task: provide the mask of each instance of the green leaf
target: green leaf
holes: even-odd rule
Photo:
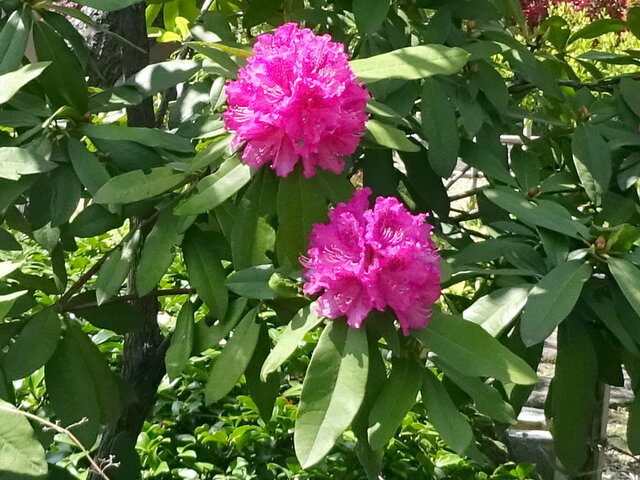
[[[570,475],[580,472],[589,455],[593,416],[596,412],[595,392],[598,375],[598,365],[596,353],[589,334],[581,320],[571,318],[559,326],[555,374],[552,385],[551,406],[554,427],[553,432],[556,455]]]
[[[470,447],[473,441],[473,433],[467,421],[458,410],[449,396],[444,386],[429,369],[425,368],[423,372],[422,399],[429,420],[445,442],[453,448],[457,453],[462,453]]]
[[[81,361],[85,363],[90,374],[92,382],[96,392],[97,400],[100,411],[100,419],[101,423],[107,424],[117,419],[123,407],[123,399],[122,386],[119,379],[111,369],[104,356],[97,347],[79,325],[75,324],[68,325],[66,334]]]
[[[0,322],[4,319],[11,309],[17,299],[29,292],[26,290],[22,290],[6,294],[0,295]]]
[[[575,32],[569,37],[568,43],[572,43],[579,39],[590,39],[612,32],[619,32],[624,30],[628,27],[625,22],[621,20],[612,18],[602,18],[591,22],[586,26]]]
[[[100,205],[96,204],[91,204],[80,212],[69,225],[69,227],[65,233],[73,237],[87,238],[101,235],[110,230],[120,227],[123,223],[123,219],[116,215],[111,213],[106,209]]]
[[[0,451],[4,453],[0,457],[0,470],[8,475],[9,479],[18,478],[41,479],[47,475],[48,467],[44,449],[39,441],[35,438],[33,429],[26,417],[22,414],[10,403],[0,400]]]
[[[280,378],[278,374],[274,373],[268,375],[263,381],[260,377],[260,369],[271,350],[272,346],[266,325],[262,325],[260,334],[255,351],[245,373],[245,376],[249,394],[254,402],[255,402],[261,417],[265,422],[269,422],[273,414],[273,408],[280,389]]]
[[[148,293],[156,286],[170,266],[175,254],[172,247],[181,243],[185,232],[195,220],[195,216],[179,217],[172,214],[172,209],[168,208],[162,211],[144,243],[135,275],[137,294],[142,296]]]
[[[176,326],[171,338],[171,342],[166,354],[165,361],[166,368],[169,379],[173,380],[179,376],[189,361],[193,347],[194,341],[194,317],[193,304],[187,300],[179,312],[176,322]]]
[[[629,415],[627,425],[627,429],[626,433],[627,437],[627,443],[630,451],[635,455],[640,455],[640,396],[636,396],[631,404],[627,405]]]
[[[585,293],[583,299],[595,314],[595,315],[618,340],[627,351],[640,359],[640,347],[634,338],[640,339],[639,332],[636,331],[633,315],[629,316],[623,316],[618,314],[614,300],[606,295],[596,295],[594,291]],[[618,305],[619,309],[623,305]]]
[[[304,178],[300,166],[285,178],[280,180],[277,196],[278,229],[276,239],[276,250],[280,264],[299,265],[298,257],[307,250],[309,235],[314,224],[324,221],[327,215],[327,201],[321,193],[322,189],[317,180]]]
[[[470,54],[464,50],[456,47],[450,48],[440,45],[423,45],[404,48],[363,59],[355,59],[350,62],[351,67],[358,78],[365,83],[370,83],[391,78],[397,78],[409,80],[416,80],[439,74],[448,75],[458,72],[466,63]]]
[[[16,251],[23,250],[21,246],[13,236],[13,235],[4,229],[0,229],[0,250],[11,251]]]
[[[608,262],[609,268],[618,285],[636,313],[640,316],[640,285],[637,280],[640,279],[640,270],[631,263],[625,260],[613,257],[609,257]]]
[[[61,325],[57,314],[51,307],[36,314],[28,320],[15,341],[10,347],[4,359],[4,372],[9,380],[14,380],[26,377],[45,364],[54,352],[58,343],[61,330]]]
[[[110,330],[118,334],[123,335],[137,329],[140,324],[140,314],[129,303],[122,301],[118,301],[97,306],[96,295],[96,291],[87,291],[74,296],[66,305],[65,309],[86,320],[98,328]]]
[[[235,329],[233,334],[224,347],[221,354],[216,360],[210,373],[205,392],[206,403],[212,403],[218,401],[228,394],[233,388],[238,380],[245,371],[253,355],[260,332],[260,324],[256,323],[257,307],[246,314]]]
[[[73,428],[73,432],[85,448],[91,448],[97,438],[101,414],[96,389],[96,382],[100,379],[94,379],[86,361],[73,338],[67,333],[59,343],[55,352],[45,367],[45,380],[50,401],[53,408],[62,425],[67,426],[79,422],[83,419],[87,419],[79,425]]]
[[[504,400],[501,394],[496,389],[477,378],[463,375],[456,369],[437,358],[435,360],[436,365],[443,370],[448,378],[473,399],[474,404],[478,411],[500,422],[507,424],[512,424],[516,423],[516,415],[512,406]]]
[[[171,151],[187,153],[193,153],[193,148],[189,140],[163,131],[141,127],[126,127],[110,124],[102,124],[98,125],[85,123],[78,127],[77,132],[82,135],[85,135],[91,139],[99,139],[121,141],[130,141],[154,148],[163,148]]]
[[[17,69],[21,66],[27,45],[31,30],[32,16],[21,9],[14,10],[0,31],[0,74],[13,71]]]
[[[97,191],[93,199],[94,202],[100,204],[125,204],[132,203],[160,195],[174,188],[186,179],[184,173],[174,173],[169,167],[159,167],[151,170],[150,174],[146,174],[141,170],[135,170],[116,176],[111,179]]]
[[[3,88],[0,92],[0,106],[8,101],[25,85],[40,75],[44,69],[48,67],[52,62],[36,62],[24,66],[16,70],[0,76],[0,82],[3,86]]]
[[[580,295],[583,285],[592,276],[592,269],[590,265],[582,261],[570,261],[559,265],[542,278],[533,288],[530,293],[522,315],[520,327],[522,339],[526,346],[531,346],[541,342],[548,337],[559,324],[570,314]]]
[[[409,140],[404,132],[401,130],[388,124],[371,119],[365,125],[368,136],[370,136],[373,141],[379,145],[400,151],[412,152],[416,152],[420,150],[419,146]]]
[[[466,320],[476,323],[488,332],[491,336],[496,337],[500,336],[512,323],[524,307],[527,301],[528,294],[532,287],[530,284],[523,284],[512,287],[508,287],[494,291],[489,294],[482,297],[477,300],[463,312],[462,317]]]
[[[89,98],[89,110],[104,112],[106,106],[108,110],[112,110],[141,103],[145,99],[157,92],[163,91],[178,84],[186,81],[200,69],[200,65],[197,61],[177,59],[148,65],[119,85],[105,90]]]
[[[200,180],[197,186],[197,192],[182,201],[175,207],[175,215],[194,215],[207,212],[214,209],[235,194],[251,180],[251,171],[249,167],[240,161],[237,157],[233,156],[226,160],[216,172]],[[214,160],[212,157],[210,161]]]
[[[572,219],[570,213],[558,203],[547,200],[538,200],[534,203],[528,200],[520,194],[507,187],[495,187],[483,191],[488,199],[499,207],[515,215],[519,220],[532,225],[546,228],[550,230],[558,232],[574,238],[589,237],[588,229],[580,223]]]
[[[312,357],[304,380],[294,432],[294,445],[297,457],[304,469],[316,464],[329,452],[342,432],[350,425],[363,401],[368,371],[368,349],[365,331],[350,328],[343,320],[337,320],[328,324],[321,336]]]
[[[264,362],[260,374],[260,378],[264,381],[269,375],[277,370],[282,364],[286,362],[297,349],[302,341],[306,333],[313,329],[321,322],[321,318],[316,314],[317,306],[315,302],[298,311],[279,336],[275,345]]]
[[[96,283],[96,294],[97,304],[100,305],[109,298],[117,294],[128,275],[141,237],[141,230],[136,230],[130,238],[124,242],[124,244],[110,253],[108,258],[101,267],[98,273],[98,277]]]
[[[38,21],[33,24],[33,42],[38,60],[50,62],[49,67],[42,71],[39,76],[39,82],[56,108],[66,106],[71,106],[81,114],[87,111],[88,89],[82,69],[75,55],[65,41],[65,39],[46,23]]]
[[[429,324],[426,328],[412,331],[412,335],[436,354],[444,361],[459,370],[461,374],[474,377],[493,377],[504,383],[512,383],[524,385],[531,385],[537,382],[537,375],[526,362],[514,354],[498,341],[492,337],[478,325],[455,316],[449,315],[434,311]]]
[[[434,171],[444,178],[448,178],[453,171],[457,162],[460,143],[456,117],[454,107],[440,81],[436,79],[427,79],[423,85],[421,96],[421,113],[422,127],[428,143],[429,155],[429,161]]]
[[[195,324],[195,339],[194,353],[199,353],[209,348],[217,348],[221,340],[226,337],[229,333],[236,325],[241,318],[247,304],[247,298],[241,297],[230,302],[224,318],[210,326],[206,322],[206,317],[202,319]]]
[[[225,285],[233,292],[244,297],[256,299],[276,299],[276,294],[269,286],[269,280],[274,272],[274,266],[269,264],[267,265],[259,265],[251,267],[235,272],[226,280]]]
[[[372,34],[378,31],[382,25],[387,15],[390,5],[389,0],[354,0],[352,9],[358,31],[363,34]]]
[[[78,177],[87,190],[91,195],[95,195],[100,188],[110,180],[110,176],[105,167],[98,159],[95,154],[89,152],[81,142],[70,139],[67,143],[68,155],[72,165]]]
[[[212,242],[211,237],[194,226],[188,230],[185,236],[182,247],[185,262],[189,276],[190,283],[195,287],[197,292],[216,318],[223,318],[227,309],[228,299],[228,290],[224,283],[226,279],[225,273],[220,260],[211,246]]]
[[[369,413],[367,436],[370,447],[375,451],[383,449],[395,434],[405,416],[415,403],[421,384],[421,367],[414,362],[403,358],[393,358],[391,371],[389,376],[383,384]]]
[[[596,206],[600,206],[602,199],[602,195],[608,190],[612,172],[611,158],[611,154],[606,143],[596,129],[587,125],[579,125],[575,130],[572,141],[572,150],[574,163],[578,174],[586,193]]]
[[[236,218],[231,231],[231,242],[233,261],[236,271],[255,265],[271,263],[267,253],[275,250],[275,232],[270,222],[276,211],[275,201],[277,184],[273,173],[269,169],[263,168],[257,172],[240,202],[236,211]]]
[[[20,268],[23,263],[22,261],[4,261],[0,263],[0,279],[10,274]]]
[[[50,175],[50,182],[52,186],[52,192],[50,208],[51,219],[50,223],[52,227],[57,227],[67,222],[71,216],[76,210],[80,202],[82,187],[74,171],[70,166],[63,165],[54,170]]]
[[[27,149],[16,147],[0,147],[0,178],[4,178],[10,180],[18,180],[21,175],[28,175],[46,172],[54,169],[57,165],[52,162],[48,162],[38,155]]]
[[[137,3],[141,0],[81,0],[77,2],[80,3],[79,4],[100,10],[109,11],[113,11],[123,9]]]

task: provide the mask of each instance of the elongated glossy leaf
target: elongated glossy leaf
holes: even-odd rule
[[[188,300],[181,309],[177,317],[175,329],[171,338],[171,342],[166,354],[165,361],[167,373],[170,380],[177,378],[182,372],[184,368],[187,364],[193,348],[194,340],[194,317],[193,304]]]
[[[462,315],[464,319],[478,324],[490,334],[494,337],[498,337],[505,329],[509,327],[517,316],[521,311],[526,303],[529,292],[532,287],[529,283],[497,290],[477,300],[469,307],[464,311]]]
[[[103,124],[99,125],[91,124],[83,124],[78,128],[77,132],[90,138],[119,141],[132,141],[150,147],[163,148],[172,151],[188,153],[192,153],[193,149],[190,141],[181,137],[159,130],[152,129],[141,127],[126,127],[110,124]]]
[[[6,294],[0,295],[0,321],[4,319],[7,314],[11,309],[16,300],[27,293],[27,290],[18,291]]]
[[[306,251],[310,232],[313,224],[326,220],[327,203],[316,180],[304,178],[301,168],[297,168],[290,175],[280,181],[277,197],[277,211],[279,224],[276,241],[276,249],[279,261],[286,264],[299,265],[298,257]]]
[[[276,373],[272,373],[263,380],[260,377],[260,369],[270,352],[272,345],[268,332],[267,326],[263,324],[254,353],[245,373],[246,381],[250,396],[257,406],[261,417],[265,422],[269,422],[273,414],[273,408],[280,389],[280,376]]]
[[[353,5],[353,12],[356,24],[360,33],[365,34],[372,34],[379,30],[388,12],[390,4],[390,0],[354,0]]]
[[[132,76],[128,78],[120,85],[105,90],[89,99],[89,110],[105,111],[105,106],[110,110],[138,104],[155,93],[162,91],[186,81],[199,70],[201,64],[192,60],[183,60],[177,59],[148,65]]]
[[[21,245],[17,241],[12,234],[7,231],[3,229],[0,229],[0,250],[13,251],[17,251],[22,250]]]
[[[409,152],[416,152],[420,150],[419,146],[409,140],[403,131],[390,125],[374,120],[368,120],[365,126],[366,131],[373,141],[378,144],[395,150]]]
[[[110,11],[118,10],[122,9],[139,2],[139,0],[82,0],[78,2],[81,6],[82,5],[94,8],[99,10]]]
[[[640,345],[634,338],[640,338],[635,328],[634,316],[625,316],[619,315],[617,310],[625,306],[616,304],[612,298],[604,295],[596,295],[595,292],[589,292],[584,295],[584,300],[596,316],[617,339],[627,351],[638,358],[640,358]]]
[[[94,203],[105,204],[121,204],[132,203],[156,196],[174,188],[185,179],[184,173],[173,173],[169,167],[159,167],[151,170],[150,174],[146,174],[141,170],[136,170],[119,175],[110,180],[97,191],[93,199]]]
[[[205,392],[205,396],[208,403],[216,402],[221,399],[231,391],[240,377],[246,369],[253,355],[260,332],[260,326],[256,321],[257,308],[246,314],[235,329],[233,334],[223,349],[222,353],[216,360],[210,373]]]
[[[20,268],[23,263],[24,262],[12,261],[2,261],[4,262],[0,262],[0,278],[2,278],[10,274]]]
[[[194,216],[179,217],[172,214],[171,209],[165,209],[161,213],[144,243],[136,273],[136,288],[139,296],[145,295],[155,287],[170,266],[174,256],[173,246],[181,244],[185,230],[196,220]]]
[[[241,270],[230,275],[225,284],[232,292],[244,297],[258,299],[276,299],[276,294],[269,286],[269,280],[274,272],[274,266],[270,264],[268,265],[260,265]]]
[[[33,41],[38,60],[52,63],[39,74],[39,81],[56,108],[67,106],[73,107],[80,113],[86,112],[88,97],[87,85],[80,65],[75,55],[62,36],[46,23],[38,21],[33,24]]]
[[[473,434],[468,422],[460,413],[453,402],[442,384],[429,369],[423,369],[422,399],[429,419],[444,441],[454,449],[457,453],[462,453],[473,443]]]
[[[52,62],[36,62],[24,66],[16,70],[0,76],[0,84],[4,85],[0,93],[0,105],[11,99],[21,88],[32,80],[38,77],[46,67],[47,68]]]
[[[209,308],[215,317],[220,319],[224,317],[228,302],[228,289],[224,284],[226,276],[219,258],[211,247],[211,238],[194,226],[186,232],[182,247],[184,257],[191,284],[195,287],[198,294]]]
[[[278,338],[275,345],[263,363],[260,374],[260,378],[264,381],[270,373],[275,372],[296,350],[302,341],[306,333],[318,325],[321,320],[316,313],[317,305],[313,303],[298,311],[291,321],[285,328]]]
[[[579,125],[575,130],[572,141],[572,150],[574,163],[583,187],[591,200],[597,205],[601,204],[603,194],[608,190],[612,172],[611,155],[607,144],[597,130],[587,125]]]
[[[72,165],[78,177],[89,193],[93,195],[105,184],[110,180],[110,176],[104,166],[93,153],[89,152],[83,144],[72,138],[67,142],[68,154]]]
[[[64,165],[59,167],[50,174],[50,181],[52,185],[52,194],[50,202],[50,225],[54,228],[66,223],[78,207],[81,198],[82,186],[71,166]]]
[[[118,248],[111,253],[98,272],[98,278],[96,282],[96,294],[97,304],[100,305],[109,298],[118,293],[129,272],[141,235],[140,230],[136,230],[130,238],[126,240],[122,247]]]
[[[520,220],[529,224],[546,228],[575,238],[588,237],[589,233],[587,228],[580,223],[572,219],[570,213],[557,203],[552,201],[544,200],[538,200],[537,203],[533,203],[520,194],[507,187],[496,187],[484,191],[485,196],[492,202],[501,208],[513,214]]]
[[[640,277],[640,270],[628,261],[612,257],[608,261],[609,268],[617,283],[625,296],[637,314],[640,315],[640,285],[639,281]]]
[[[5,473],[10,478],[18,478],[41,479],[46,476],[48,469],[44,449],[39,441],[35,438],[33,429],[25,416],[18,412],[12,404],[0,399],[0,452],[0,471]]]
[[[625,22],[619,19],[613,18],[602,18],[588,23],[586,26],[575,32],[568,38],[568,43],[572,43],[579,39],[588,39],[598,37],[607,33],[614,32],[619,32],[628,28]]]
[[[482,413],[500,422],[507,424],[512,424],[516,422],[516,416],[513,407],[503,399],[500,393],[496,389],[477,378],[463,375],[456,369],[436,358],[436,365],[444,371],[448,378],[473,399],[475,407]]]
[[[449,100],[446,91],[437,79],[427,79],[422,87],[421,102],[422,127],[429,145],[429,161],[434,171],[444,178],[448,178],[454,170],[457,160],[460,143],[456,117],[453,102]]]
[[[238,206],[236,217],[231,230],[231,243],[234,267],[239,270],[255,265],[260,265],[272,263],[266,253],[275,249],[275,232],[270,222],[276,211],[276,192],[277,184],[273,173],[267,169],[260,169],[254,177],[248,189],[245,193]]]
[[[215,208],[233,195],[251,180],[251,172],[248,166],[235,157],[231,157],[224,162],[216,172],[206,177],[199,182],[197,188],[197,192],[191,196],[181,201],[175,209],[176,215],[192,215],[206,212]]]
[[[314,352],[304,381],[294,433],[294,445],[297,457],[304,469],[318,463],[331,449],[342,432],[350,425],[358,410],[364,397],[368,369],[367,340],[365,331],[349,328],[341,319],[328,324],[319,341]]]
[[[90,448],[98,435],[101,413],[94,379],[86,361],[71,336],[67,333],[60,342],[54,354],[45,367],[45,379],[50,400],[56,415],[64,426],[80,422],[83,418],[87,420],[74,428],[74,433],[85,447]]]
[[[21,175],[27,175],[46,172],[52,170],[56,167],[55,163],[46,161],[41,157],[27,149],[16,147],[0,147],[0,178],[15,180],[19,179]]]
[[[629,414],[626,433],[627,437],[627,443],[631,452],[635,455],[640,455],[640,397],[636,397],[632,403],[628,407]]]
[[[4,25],[0,32],[0,74],[13,71],[20,67],[25,53],[31,28],[31,15],[23,13],[20,9],[13,11]]]
[[[26,377],[45,364],[54,352],[58,343],[61,330],[61,324],[56,312],[51,307],[36,314],[29,320],[7,352],[4,362],[4,372],[9,380],[14,380]]]
[[[100,422],[106,424],[116,419],[122,410],[123,402],[123,394],[121,385],[119,379],[111,369],[104,356],[78,324],[68,325],[66,335],[72,343],[73,347],[77,352],[77,355],[86,365],[96,392],[97,401],[100,411]]]
[[[369,414],[369,426],[367,431],[369,444],[374,451],[383,449],[396,432],[406,414],[414,405],[422,383],[421,370],[420,366],[414,362],[404,358],[394,358],[392,362],[392,369],[390,375],[383,384]]]
[[[450,48],[439,45],[424,45],[420,46],[408,47],[363,59],[352,60],[350,64],[357,77],[365,83],[391,78],[399,78],[409,80],[414,80],[440,74],[449,75],[457,72],[465,65],[470,54],[464,50],[456,47]]]
[[[122,301],[115,302],[97,306],[96,295],[96,291],[86,291],[75,296],[66,304],[66,309],[78,316],[83,318],[98,328],[110,330],[118,334],[123,335],[136,329],[139,325],[141,320],[140,315],[129,303]]]
[[[447,363],[460,370],[462,374],[474,377],[493,377],[504,383],[513,383],[525,385],[531,385],[537,383],[537,376],[528,364],[510,351],[498,341],[492,337],[478,325],[455,316],[434,312],[428,326],[424,329],[411,331],[413,336],[435,353]]]
[[[221,340],[225,338],[241,319],[245,310],[248,301],[244,296],[230,302],[224,318],[209,326],[205,317],[195,324],[194,353],[199,353],[209,348],[217,348]]]
[[[589,334],[580,319],[570,319],[559,326],[556,366],[552,387],[551,410],[554,421],[554,444],[557,457],[570,474],[574,474],[581,470],[588,457],[593,416],[595,412],[595,389],[598,377],[598,365],[596,353]]]
[[[557,326],[570,314],[580,295],[583,285],[590,277],[592,273],[591,265],[582,261],[572,261],[561,264],[546,275],[532,289],[523,312],[520,326],[522,339],[525,345],[531,346],[541,342],[550,335]]]
[[[70,236],[85,238],[91,237],[103,234],[110,230],[120,227],[123,223],[123,219],[117,215],[110,213],[107,209],[100,205],[96,204],[91,204],[79,213],[70,224],[66,232]]]

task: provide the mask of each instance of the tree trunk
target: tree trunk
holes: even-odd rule
[[[124,405],[120,417],[107,427],[102,437],[95,459],[99,465],[111,465],[105,471],[111,480],[140,478],[140,463],[134,447],[145,420],[155,401],[158,386],[165,372],[164,358],[168,343],[161,333],[157,323],[158,303],[156,298],[146,297],[131,301],[141,318],[140,327],[125,336],[124,348],[121,360],[120,375],[124,385]],[[133,75],[149,63],[148,46],[144,13],[145,3],[139,3],[125,9],[114,12],[92,15],[103,27],[124,37],[143,51],[138,50],[117,40],[113,36],[97,35],[93,45],[104,81],[111,84],[121,78]],[[140,105],[127,109],[128,126],[154,128],[153,100],[149,98]],[[134,274],[137,263],[135,259],[128,280],[130,291],[134,289]],[[135,229],[141,220],[133,218],[131,227]],[[89,480],[97,480],[101,477],[93,472]]]

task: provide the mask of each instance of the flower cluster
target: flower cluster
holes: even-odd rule
[[[584,11],[590,18],[594,18],[604,11],[606,15],[612,18],[624,18],[628,7],[627,0],[551,0],[554,5],[561,3],[567,3],[571,5],[575,11]],[[528,22],[532,26],[539,25],[547,17],[549,0],[520,0],[524,14]]]
[[[430,237],[432,226],[425,222],[426,214],[413,215],[395,198],[378,197],[373,208],[368,208],[371,189],[365,188],[356,191],[353,198],[346,204],[340,204],[330,211],[328,224],[316,224],[312,229],[307,257],[301,259],[304,269],[305,284],[304,292],[309,295],[323,292],[318,301],[318,314],[330,318],[336,318],[345,315],[350,326],[358,329],[372,309],[383,311],[388,306],[394,311],[405,335],[412,329],[425,327],[430,317],[430,307],[440,296],[440,281],[439,258],[435,245]]]
[[[329,35],[316,36],[310,29],[300,29],[292,22],[277,28],[273,34],[263,34],[258,37],[246,67],[238,70],[238,79],[225,86],[229,107],[223,116],[227,129],[235,133],[232,143],[234,147],[246,142],[242,156],[243,161],[254,168],[270,162],[277,175],[284,177],[293,171],[297,163],[301,160],[305,177],[313,177],[317,167],[339,174],[344,168],[344,157],[353,154],[364,131],[364,126],[368,117],[365,110],[369,93],[359,84],[348,63],[343,44],[332,42]]]

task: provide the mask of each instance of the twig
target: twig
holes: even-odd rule
[[[143,297],[155,297],[155,298],[163,296],[179,295],[192,294],[197,292],[194,288],[175,288],[173,289],[155,290],[148,293]],[[125,295],[112,297],[104,302],[99,305],[101,306],[116,303],[126,302],[140,298],[138,294],[134,292]],[[61,311],[80,310],[86,308],[90,308],[98,306],[96,302],[88,302],[83,304],[73,305],[71,309],[64,305]]]
[[[60,305],[64,308],[65,304],[69,301],[71,297],[81,289],[91,278],[95,274],[96,274],[109,255],[113,250],[106,253],[88,270],[65,292],[56,303]]]
[[[454,201],[462,199],[473,196],[483,191],[483,190],[488,187],[484,186],[483,187],[479,187],[462,193],[457,195],[453,195],[449,197],[449,201]]]
[[[445,184],[445,188],[448,189],[464,176],[472,167],[470,165],[466,165],[464,169],[457,174],[451,177],[449,181]]]
[[[102,478],[105,480],[110,480],[102,468],[94,461],[89,452],[72,432],[67,428],[62,427],[55,423],[49,421],[31,413],[19,409],[15,407],[10,408],[0,404],[0,408],[8,412],[20,414],[27,418],[35,421],[54,431],[67,435],[75,445],[79,448],[90,464],[92,470]],[[111,465],[117,465],[112,463]]]
[[[156,128],[160,128],[164,122],[164,118],[168,110],[169,98],[166,89],[162,94],[162,99],[155,116],[155,120]],[[194,23],[198,22],[209,9],[215,0],[205,0]],[[177,59],[185,59],[190,49],[187,45],[183,45],[178,54]],[[192,40],[192,36],[190,33],[186,41]]]

